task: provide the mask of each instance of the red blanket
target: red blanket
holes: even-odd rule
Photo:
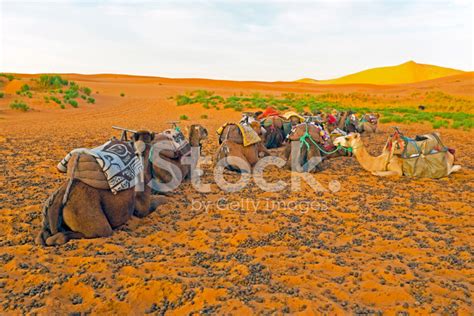
[[[258,119],[262,119],[271,116],[278,116],[279,114],[280,113],[273,108],[272,107],[268,107],[263,113],[258,116]]]

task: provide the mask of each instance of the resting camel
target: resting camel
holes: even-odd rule
[[[347,133],[358,132],[359,132],[359,122],[355,114],[351,111],[344,111],[339,114],[339,117],[337,127],[341,130],[342,130]]]
[[[342,149],[337,150],[337,147],[333,144],[329,135],[323,137],[324,130],[321,126],[311,123],[303,123],[296,126],[288,136],[288,142],[286,145],[284,153],[284,157],[287,161],[286,167],[292,169],[291,162],[296,160],[299,164],[295,168],[302,170],[307,162],[313,158],[318,157],[323,161],[323,160],[346,155],[346,151]],[[304,170],[307,171],[312,171],[321,170],[321,166],[319,164],[311,170]],[[294,153],[292,143],[296,141],[298,145],[296,147],[298,150]],[[304,136],[307,131],[307,135],[305,138]]]
[[[36,239],[37,244],[50,246],[63,244],[72,239],[106,237],[112,235],[112,230],[124,224],[131,218],[132,214],[140,217],[144,217],[157,208],[158,202],[151,199],[151,188],[145,184],[143,192],[136,192],[134,187],[113,194],[110,189],[96,189],[76,179],[72,179],[70,185],[68,180],[50,196],[43,209],[43,227]],[[150,143],[155,135],[147,131],[139,131],[134,134],[134,147],[141,156],[147,157],[150,150]],[[152,179],[148,160],[144,158],[144,173],[143,177],[144,183],[148,183]],[[68,200],[63,204],[63,198],[69,186]]]
[[[276,148],[280,147],[285,139],[283,127],[284,122],[282,118],[276,115],[273,115],[262,119],[262,122],[268,123],[263,126],[266,131],[264,138],[264,144],[267,149]]]
[[[401,153],[402,143],[401,145],[402,140],[392,136],[388,141],[383,150],[382,154],[376,157],[371,156],[367,151],[361,139],[360,134],[356,133],[352,133],[348,135],[339,137],[334,140],[335,145],[340,145],[347,148],[352,148],[353,155],[356,157],[362,168],[377,176],[402,176],[403,174],[402,159],[397,154]],[[448,175],[456,171],[460,170],[460,166],[456,165],[453,165],[454,161],[454,155],[446,151],[448,167]]]
[[[368,113],[364,115],[363,115],[361,120],[359,122],[360,132],[376,133],[377,132],[378,120],[380,116],[380,114],[376,113]]]
[[[219,139],[220,146],[216,156],[217,162],[222,161],[225,163],[226,168],[235,171],[250,173],[252,168],[258,161],[262,157],[271,155],[270,154],[261,141],[257,143],[244,147],[242,135],[239,129],[236,125],[232,124],[225,127]],[[262,132],[259,122],[253,122],[249,124],[257,134],[262,138]],[[244,162],[246,165],[242,166],[240,162]]]
[[[192,164],[188,163],[184,163],[181,159],[183,158],[183,154],[172,150],[161,150],[159,153],[159,157],[175,166],[181,173],[181,180],[190,179],[191,176],[197,165],[198,161],[193,161]],[[188,141],[191,148],[200,148],[199,153],[200,155],[202,146],[201,142],[207,138],[208,134],[207,129],[198,124],[192,124],[189,129],[189,134]],[[153,177],[162,183],[170,183],[173,179],[177,179],[179,178],[177,174],[171,174],[172,170],[160,167],[159,161],[155,161],[152,165],[153,171]],[[155,138],[154,144],[160,141],[170,144],[166,147],[172,148],[171,141],[164,134],[158,134]]]

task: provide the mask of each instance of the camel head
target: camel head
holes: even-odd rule
[[[364,115],[365,120],[372,124],[376,125],[378,122],[379,117],[380,119],[380,114],[378,113],[368,113]]]
[[[351,132],[360,132],[359,121],[355,113],[351,112],[348,112],[346,120],[346,128]]]
[[[133,134],[133,144],[137,154],[141,155],[145,152],[146,148],[146,146],[150,144],[154,139],[155,138],[155,134],[156,133],[145,130],[139,130]]]
[[[202,126],[198,124],[194,124],[190,126],[189,131],[189,142],[192,147],[196,147],[201,146],[201,141],[207,139],[208,135],[208,133],[207,129]]]
[[[362,143],[361,138],[359,133],[351,133],[346,136],[341,136],[336,138],[333,142],[335,146],[341,146],[345,148],[351,148],[353,149],[358,148],[362,146]]]
[[[396,155],[398,155],[402,154],[405,148],[405,141],[403,140],[403,136],[397,129],[388,139],[384,149],[389,151]]]

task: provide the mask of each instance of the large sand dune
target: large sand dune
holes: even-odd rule
[[[464,73],[463,71],[455,69],[425,64],[420,64],[413,61],[411,61],[395,66],[381,67],[369,69],[335,79],[325,80],[316,80],[308,78],[297,80],[300,82],[327,84],[376,84],[380,85],[412,83],[440,78]]]
[[[284,93],[366,92],[379,95],[403,95],[431,89],[468,96],[472,95],[472,73],[410,85],[380,86],[367,85],[317,85],[302,83],[239,82],[197,79],[173,79],[116,75],[64,75],[92,88],[96,103],[62,110],[37,98],[28,101],[35,110],[23,114],[7,108],[15,96],[9,95],[0,100],[0,242],[0,314],[38,313],[43,314],[67,314],[73,312],[115,314],[165,313],[182,315],[193,312],[246,314],[251,313],[338,314],[407,312],[411,314],[473,314],[473,194],[474,167],[472,131],[441,129],[443,141],[457,150],[457,160],[463,167],[462,172],[440,180],[385,179],[372,176],[363,170],[353,158],[342,157],[329,161],[315,177],[327,191],[316,193],[308,187],[297,193],[267,193],[252,185],[237,194],[224,194],[214,183],[210,194],[197,193],[188,183],[169,196],[169,203],[144,219],[133,219],[109,238],[73,241],[59,248],[41,248],[32,243],[40,225],[41,204],[65,178],[54,169],[57,163],[72,148],[97,146],[118,133],[111,129],[112,125],[161,131],[169,126],[165,122],[186,114],[191,120],[181,124],[201,123],[209,129],[210,137],[203,147],[206,155],[213,155],[217,145],[215,130],[224,122],[237,120],[241,114],[231,109],[205,110],[199,105],[176,106],[171,97],[190,90],[205,89],[226,95],[243,92]],[[263,203],[270,201],[318,201],[319,208],[304,211],[249,205],[230,206],[230,202],[240,202],[242,198]],[[363,138],[372,154],[379,153],[392,127],[382,124],[380,134]],[[267,181],[290,180],[291,172],[270,168]],[[193,201],[215,202],[220,198],[226,207],[218,210],[214,205],[207,210],[193,208]],[[409,135],[431,131],[431,125],[399,125]],[[212,182],[212,164],[205,169],[204,182]],[[328,189],[335,179],[340,182],[340,191],[334,192]],[[229,174],[229,179],[237,180],[237,175]],[[18,75],[25,80],[32,75]],[[205,112],[209,119],[200,118]]]

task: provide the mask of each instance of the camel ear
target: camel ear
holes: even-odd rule
[[[378,114],[377,112],[375,115],[376,118],[379,118],[380,116],[379,112]]]
[[[360,134],[358,133],[354,133],[354,138],[357,139],[359,138]]]
[[[152,142],[155,138],[155,132],[150,132],[151,140]]]

